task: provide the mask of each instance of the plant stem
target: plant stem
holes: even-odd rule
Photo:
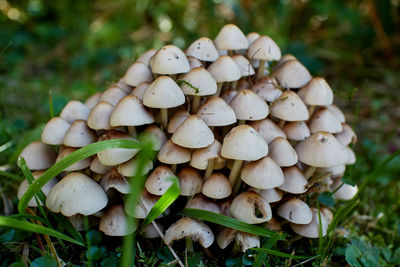
[[[167,129],[168,123],[168,109],[164,108],[161,108],[161,123],[163,128],[166,129]]]

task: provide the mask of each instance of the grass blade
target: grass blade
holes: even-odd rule
[[[135,149],[140,148],[140,144],[138,141],[119,139],[113,139],[115,140],[110,140],[94,143],[73,152],[64,158],[47,170],[44,174],[34,181],[19,201],[18,208],[19,213],[24,213],[26,207],[30,199],[41,190],[42,187],[51,179],[60,173],[66,168],[71,165],[81,160],[91,156],[101,151],[112,148],[120,148]]]
[[[309,256],[299,256],[293,255],[286,253],[278,251],[265,248],[252,248],[250,249],[259,252],[264,252],[268,254],[280,257],[287,258],[297,259],[301,260],[304,259],[309,259],[313,257]]]
[[[183,210],[178,214],[214,223],[228,227],[234,229],[248,233],[266,237],[278,237],[280,241],[285,239],[286,234],[280,232],[276,232],[259,226],[248,224],[244,222],[239,221],[233,218],[219,214],[203,210],[187,208]]]
[[[1,171],[0,169],[0,176],[3,176],[7,178],[11,179],[15,181],[21,182],[23,179],[24,178],[20,176],[6,171]]]
[[[0,216],[0,226],[5,227],[31,232],[42,234],[46,234],[78,245],[82,246],[86,246],[83,243],[52,229],[42,226],[38,225],[28,222],[4,216]]]

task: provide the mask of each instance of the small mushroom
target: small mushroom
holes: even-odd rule
[[[251,191],[246,191],[248,192],[243,192],[236,196],[233,200],[230,209],[231,214],[237,219],[250,224],[257,224],[265,222],[272,218],[272,212],[269,203],[264,200],[260,195],[255,192]]]
[[[319,231],[320,227],[319,220],[319,214],[320,214],[321,220],[322,236],[325,236],[327,232],[328,224],[327,220],[323,214],[318,212],[318,210],[314,208],[312,208],[312,221],[308,224],[299,224],[291,223],[290,225],[293,231],[300,235],[309,238],[318,238],[319,236]]]
[[[280,205],[277,211],[278,215],[287,220],[290,222],[298,224],[307,224],[311,223],[313,216],[311,208],[304,202],[299,199],[295,198],[293,198],[289,200]]]
[[[109,208],[101,217],[99,225],[99,230],[103,232],[109,236],[125,236],[129,234],[133,233],[136,228],[136,225],[128,225],[126,216],[122,205],[116,205]]]
[[[51,167],[54,163],[56,159],[57,154],[50,146],[39,141],[33,141],[24,148],[21,152],[19,156],[24,158],[29,169],[32,170],[43,170]]]

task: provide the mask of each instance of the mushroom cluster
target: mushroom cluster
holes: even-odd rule
[[[319,194],[330,190],[337,200],[350,200],[356,193],[358,188],[341,182],[346,166],[355,162],[355,155],[349,145],[358,139],[340,109],[333,104],[333,91],[324,78],[312,76],[302,63],[290,54],[281,56],[281,50],[271,38],[253,32],[246,35],[235,25],[230,24],[223,27],[214,40],[204,37],[195,41],[184,51],[173,45],[167,45],[158,50],[148,50],[133,63],[119,81],[105,91],[94,94],[84,103],[75,100],[68,102],[59,116],[51,119],[44,128],[41,139],[28,145],[21,153],[36,178],[55,163],[76,150],[97,141],[115,139],[135,140],[138,133],[146,133],[154,137],[157,160],[147,163],[144,169],[147,179],[137,207],[133,209],[123,206],[122,197],[130,192],[129,178],[135,174],[138,163],[135,156],[140,150],[116,148],[105,150],[93,157],[82,160],[66,168],[62,174],[48,182],[42,189],[47,196],[45,204],[50,211],[63,213],[81,231],[81,215],[92,215],[100,218],[99,229],[109,236],[122,236],[134,231],[135,227],[126,223],[126,214],[142,220],[173,182],[168,177],[178,176],[182,196],[163,215],[177,207],[202,209],[232,217],[249,224],[258,224],[276,231],[284,230],[308,238],[318,238],[320,224],[324,235],[333,215],[328,208],[322,206],[320,216],[315,206]],[[219,247],[224,250],[234,239],[244,250],[261,245],[258,236],[228,228],[212,228],[204,222],[186,216],[168,226],[163,239],[168,245],[180,238],[191,238],[205,247],[212,246],[215,238]],[[151,224],[141,230],[146,238],[157,238],[159,234]],[[28,184],[24,180],[19,188],[18,197],[26,191]],[[28,205],[33,206],[39,204],[33,200]]]

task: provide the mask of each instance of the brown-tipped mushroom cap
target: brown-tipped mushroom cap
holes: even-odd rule
[[[75,171],[84,169],[90,166],[91,162],[91,159],[89,158],[85,158],[65,168],[64,171]],[[67,147],[61,147],[59,150],[59,151],[58,155],[56,159],[56,163],[60,161],[67,156],[78,149],[79,148]]]
[[[145,187],[148,192],[155,195],[163,195],[172,184],[173,182],[170,178],[176,175],[171,171],[171,169],[165,166],[159,166],[150,174],[145,183]]]
[[[284,180],[283,184],[279,186],[279,189],[294,194],[301,194],[307,191],[306,184],[307,186],[308,182],[307,179],[303,176],[302,172],[299,170],[297,166],[292,166],[288,168],[285,168],[283,171],[284,176]]]
[[[270,112],[272,116],[286,121],[301,121],[308,120],[309,114],[306,106],[295,92],[289,90],[285,90],[279,98],[274,101],[270,106]]]
[[[42,142],[46,144],[53,145],[58,145],[63,144],[64,138],[65,135],[70,127],[70,123],[69,123],[65,120],[59,117],[55,117],[48,121],[48,122],[42,132],[41,137]]]
[[[66,133],[64,137],[64,145],[72,147],[83,147],[88,145],[94,142],[96,142],[97,138],[96,132],[89,128],[86,121],[82,120],[75,120],[71,125],[69,129]]]
[[[86,105],[81,102],[76,100],[71,100],[73,101],[69,101],[63,109],[60,114],[60,117],[70,123],[72,123],[76,120],[87,120],[90,110]]]
[[[219,50],[232,50],[247,49],[248,47],[248,42],[246,37],[243,33],[236,25],[232,24],[227,24],[221,29],[216,37],[215,36],[214,42],[216,46]]]
[[[29,182],[25,179],[24,179],[19,186],[18,189],[17,195],[18,199],[21,199],[30,186]],[[45,185],[41,187],[42,192],[47,196],[50,191],[54,186],[57,182],[57,178],[52,178],[52,179],[48,181]],[[29,208],[30,207],[37,207],[37,203],[35,197],[33,197],[28,203]],[[44,172],[45,171],[36,171],[31,174],[35,178],[33,179],[38,179]],[[41,202],[38,198],[39,203],[41,203]]]
[[[220,199],[228,197],[232,192],[232,187],[229,181],[226,176],[221,173],[214,173],[204,181],[202,189],[202,193],[206,196],[215,199]]]
[[[192,157],[190,163],[191,166],[197,169],[203,170],[207,169],[208,164],[208,160],[213,159],[214,159],[214,169],[222,169],[225,165],[226,160],[221,156],[221,150],[222,146],[220,142],[216,140],[214,140],[214,142],[209,146],[204,148],[198,149],[193,152]]]
[[[182,91],[178,85],[174,81],[174,80],[167,76],[160,76],[153,82],[149,85],[145,92],[143,96],[143,105],[154,108],[169,108],[176,107],[182,105],[185,101],[185,97]]]
[[[312,117],[309,123],[309,128],[311,133],[314,133],[322,131],[332,133],[338,133],[342,131],[343,130],[342,125],[340,122],[333,113],[328,110],[329,109],[322,108],[317,111]]]
[[[88,117],[87,123],[89,127],[95,130],[99,130],[103,129],[107,130],[111,128],[110,123],[110,117],[114,107],[113,105],[107,102],[103,101],[101,101],[92,109]]]
[[[298,156],[293,148],[287,140],[287,139],[280,137],[276,137],[269,145],[269,154],[268,154],[278,165],[282,167],[286,167],[291,166],[296,164],[298,160]]]
[[[168,140],[163,146],[160,150],[157,156],[157,159],[161,162],[167,164],[180,164],[185,163],[190,161],[191,157],[191,153],[189,149],[177,145],[170,140]]]
[[[180,195],[185,196],[189,196],[194,195],[201,192],[203,183],[203,180],[199,173],[194,169],[190,167],[186,167],[186,168],[181,169],[177,175],[178,179],[179,179],[180,191]]]
[[[299,199],[295,198],[293,198],[289,200],[280,205],[277,211],[278,215],[287,220],[290,222],[298,224],[307,224],[311,223],[313,216],[311,208],[304,202]]]
[[[269,203],[273,203],[281,200],[283,195],[283,192],[280,190],[276,188],[272,188],[268,189],[265,189],[259,190],[258,194],[265,200]]]
[[[180,86],[183,92],[188,95],[193,95],[200,96],[211,95],[215,94],[217,90],[217,86],[216,82],[213,77],[208,71],[201,67],[197,67],[192,69],[186,74],[182,78],[183,82]]]
[[[191,115],[180,125],[172,135],[171,140],[176,144],[184,147],[191,148],[201,148],[209,146],[214,140],[214,136],[213,133],[203,120],[194,115]]]
[[[239,67],[231,57],[227,56],[220,56],[217,60],[210,65],[207,70],[210,72],[216,81],[217,82],[230,82],[238,80],[241,78],[241,72]]]
[[[110,119],[110,124],[112,127],[123,126],[137,126],[154,123],[154,118],[152,114],[144,108],[141,100],[137,97],[133,95],[127,95],[119,101],[119,102],[115,107],[111,114]]]
[[[185,110],[183,109],[179,109],[181,110],[176,111],[172,117],[170,119],[167,130],[168,133],[174,133],[179,126],[185,121],[190,114]]]
[[[117,166],[118,172],[122,175],[127,177],[131,177],[135,176],[137,171],[139,162],[138,162],[137,158],[132,158],[132,159]],[[152,168],[153,170],[153,161],[150,160],[146,162],[142,173],[143,175],[148,173]]]
[[[297,224],[291,223],[290,225],[293,231],[302,236],[309,238],[318,238],[319,236],[319,230],[320,230],[318,210],[314,208],[312,208],[312,219],[311,223],[307,224]],[[321,212],[320,214],[321,220],[322,236],[325,236],[327,232],[328,224],[328,223],[325,217]]]
[[[134,62],[136,63],[132,64],[126,72],[124,78],[125,83],[127,84],[135,87],[144,82],[150,82],[154,79],[152,73],[149,68],[145,63],[139,62]]]
[[[212,40],[206,37],[201,37],[195,41],[188,47],[186,51],[186,55],[189,56],[193,57],[202,61],[216,61],[219,56],[218,52]]]
[[[114,106],[124,97],[128,94],[128,93],[124,91],[124,90],[117,86],[112,86],[103,92],[101,99],[100,97],[100,102],[107,102]]]
[[[113,168],[103,176],[101,180],[100,184],[104,190],[105,191],[107,192],[110,188],[114,188],[115,189],[119,192],[123,194],[128,194],[130,191],[130,186],[127,180],[118,172],[117,168]]]
[[[283,128],[288,140],[301,141],[305,139],[310,136],[310,132],[308,127],[306,123],[303,121],[297,121],[293,122],[287,122]]]
[[[286,136],[283,130],[277,125],[272,121],[269,119],[265,119],[263,120],[250,122],[248,125],[256,130],[263,138],[268,144],[276,138],[279,137],[286,138]]]
[[[95,213],[104,208],[107,204],[108,200],[106,194],[99,184],[98,184],[89,177],[79,172],[72,172],[66,176],[51,189],[46,199],[46,207],[53,212],[60,212],[66,216],[71,216],[77,214],[90,215]]]
[[[157,53],[152,56],[150,60],[150,65],[152,72],[157,74],[168,75],[188,72],[190,70],[190,66],[188,61],[183,51],[176,46],[172,45],[167,45],[160,49]]]
[[[261,189],[265,189],[274,188],[279,186],[284,182],[284,177],[281,169],[277,163],[271,158],[267,156],[257,161],[251,162],[246,165],[243,169],[241,173],[241,179],[247,184],[256,188]]]
[[[231,106],[228,105],[221,97],[211,96],[204,102],[197,112],[197,115],[209,126],[224,126],[232,124],[236,122],[236,116],[234,111]]]
[[[278,45],[268,36],[261,36],[255,40],[249,47],[247,51],[247,57],[253,59],[258,59],[266,61],[270,61],[279,60],[281,57],[281,51]]]
[[[57,154],[50,146],[39,141],[33,141],[22,150],[20,157],[24,158],[29,169],[32,170],[42,170],[46,169],[50,167],[54,164]]]
[[[327,106],[332,104],[333,100],[333,93],[331,88],[326,81],[326,80],[320,77],[315,77],[297,92],[298,94],[305,104],[309,105],[320,106]]]
[[[234,97],[230,103],[231,106],[235,112],[237,120],[261,120],[267,117],[269,113],[269,109],[267,103],[261,98],[251,90],[242,90]]]
[[[133,233],[137,226],[127,224],[127,218],[125,214],[124,209],[122,205],[116,205],[109,208],[103,215],[100,220],[99,226],[99,230],[103,232],[109,236],[124,236]]]
[[[288,60],[278,67],[275,71],[273,75],[284,88],[300,88],[306,84],[310,81],[312,77],[308,70],[297,60]]]
[[[260,195],[255,192],[251,191],[246,191],[248,192],[243,192],[236,196],[233,200],[230,209],[231,214],[237,219],[250,224],[257,224],[265,222],[272,218],[272,212],[269,203],[262,199]],[[260,215],[257,214],[259,211]]]
[[[341,132],[335,134],[335,136],[339,143],[340,143],[344,146],[346,146],[352,143],[355,144],[357,141],[357,136],[353,129],[348,124],[344,123],[343,125],[342,123],[342,128],[343,128]]]

